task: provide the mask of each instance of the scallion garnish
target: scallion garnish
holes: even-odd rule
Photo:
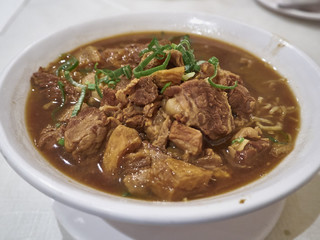
[[[87,87],[84,84],[83,87],[82,86],[80,96],[79,98],[75,105],[73,110],[71,116],[72,117],[76,116],[81,108],[83,102],[85,97]]]
[[[232,140],[231,144],[238,143],[240,143],[244,141],[244,138],[242,137],[238,137],[240,138],[237,138],[233,140]]]
[[[63,137],[59,139],[57,143],[59,144],[57,145],[64,146],[65,142],[65,139]]]
[[[85,85],[79,83],[74,80],[71,76],[69,71],[67,69],[64,73],[65,77],[67,80],[68,81],[73,85],[80,88],[83,88]]]
[[[79,62],[75,57],[71,55],[64,63],[57,68],[56,72],[56,76],[59,76],[61,71],[63,70],[67,71],[71,71],[77,67],[79,63]]]
[[[194,77],[195,73],[196,72],[189,72],[191,73],[187,73],[182,76],[182,80],[185,81],[189,80],[190,78]]]
[[[227,86],[219,84],[217,84],[213,82],[212,81],[209,77],[208,80],[208,81],[210,85],[216,88],[223,89],[223,90],[230,89],[235,89],[233,88],[237,87],[238,83],[239,82],[235,81],[235,84],[231,86]]]
[[[288,141],[284,142],[278,140],[271,136],[268,137],[271,142],[278,144],[288,144]]]
[[[165,84],[161,90],[160,93],[163,94],[167,87],[168,88],[171,84],[171,82],[169,82]]]
[[[158,52],[154,52],[141,62],[133,71],[134,76],[137,78],[139,78],[143,76],[147,76],[157,71],[166,69],[167,66],[171,57],[171,53],[169,52],[164,62],[160,65],[150,69],[144,70],[143,70],[153,58],[155,58],[157,54],[162,54]]]
[[[239,82],[235,81],[234,85],[230,86],[227,86],[219,84],[214,83],[212,80],[213,79],[217,76],[218,70],[219,61],[218,58],[214,57],[212,57],[207,61],[210,63],[214,66],[214,74],[210,77],[208,79],[209,84],[214,87],[217,88],[225,90],[228,89],[233,89],[237,87],[238,83]]]
[[[93,83],[85,83],[87,84],[87,88],[90,90],[95,90],[95,84]]]
[[[129,79],[131,79],[132,75],[132,71],[130,65],[127,65],[123,67],[117,69],[113,71],[108,69],[98,69],[97,67],[98,63],[96,63],[94,67],[95,71],[96,71],[95,76],[95,88],[99,96],[102,98],[103,96],[99,86],[102,83],[107,84],[108,87],[113,89],[120,80],[120,76],[124,75],[125,76]],[[101,78],[98,77],[102,75],[105,75]]]

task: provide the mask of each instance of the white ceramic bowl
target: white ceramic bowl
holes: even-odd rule
[[[15,171],[36,188],[51,197],[69,206],[104,218],[143,223],[162,224],[203,222],[213,220],[220,220],[236,216],[259,209],[285,197],[306,183],[319,168],[320,162],[319,134],[320,130],[320,111],[319,107],[320,97],[320,69],[305,54],[273,34],[239,23],[215,16],[197,13],[154,13],[126,15],[90,22],[63,30],[43,39],[24,50],[11,64],[2,75],[0,84],[0,117],[1,151],[5,158]],[[294,151],[277,167],[265,177],[248,185],[231,192],[217,196],[188,202],[148,202],[120,197],[101,192],[83,185],[64,175],[49,164],[35,149],[26,129],[24,115],[26,98],[30,87],[30,76],[41,66],[45,66],[60,54],[90,41],[122,33],[151,30],[157,31],[161,30],[200,34],[229,42],[248,50],[272,65],[288,80],[301,106],[301,128]],[[238,203],[242,199],[246,200],[244,204]]]

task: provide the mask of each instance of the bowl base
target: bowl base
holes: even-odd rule
[[[69,238],[63,238],[66,239],[89,240],[95,239],[130,240],[136,239],[143,240],[149,240],[151,235],[153,240],[164,239],[171,240],[179,240],[198,239],[200,235],[202,240],[210,239],[221,240],[249,240],[264,239],[268,235],[275,225],[279,218],[283,209],[285,201],[283,200],[262,209],[256,211],[249,214],[225,220],[206,223],[187,224],[179,225],[147,225],[107,220],[101,218],[69,207],[59,202],[55,201],[53,205],[53,209],[61,228],[62,232],[69,235]]]

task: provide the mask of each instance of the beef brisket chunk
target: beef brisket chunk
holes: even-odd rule
[[[169,99],[166,103],[165,107],[165,111],[183,124],[200,129],[202,133],[209,137],[210,139],[215,140],[232,132],[234,128],[234,124],[230,106],[229,106],[226,93],[209,85],[205,80],[190,80],[178,86],[174,86],[174,91],[169,90],[169,92],[175,92],[174,97]]]
[[[173,142],[176,146],[185,151],[185,153],[193,155],[198,155],[202,150],[202,141],[203,139],[201,131],[198,130],[184,125],[176,121],[174,121],[170,129],[169,140]]]
[[[257,127],[256,128],[246,127],[236,133],[233,138],[233,142],[231,144],[228,148],[228,152],[227,159],[230,164],[235,167],[240,168],[251,168],[255,166],[259,161],[259,155],[264,152],[270,149],[271,145],[268,138],[262,138],[261,135],[262,134],[261,129]]]
[[[74,157],[77,157],[78,153],[86,156],[97,152],[103,141],[107,133],[107,119],[104,113],[93,107],[88,107],[80,111],[78,115],[70,119],[65,131],[64,135],[65,143],[65,147],[66,151],[71,152]]]

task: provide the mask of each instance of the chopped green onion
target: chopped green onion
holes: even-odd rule
[[[268,137],[271,142],[278,144],[288,144],[288,141],[284,142],[282,142],[278,140],[271,136]]]
[[[214,57],[212,57],[207,61],[210,63],[215,67],[214,72],[214,73],[209,79],[211,80],[217,76],[219,62],[218,58],[217,58],[213,56]]]
[[[234,85],[230,86],[220,85],[222,84],[217,84],[212,81],[212,79],[216,77],[218,72],[218,68],[219,62],[218,58],[214,57],[212,57],[207,61],[210,63],[215,67],[214,74],[210,77],[208,79],[209,84],[214,87],[217,88],[225,90],[228,89],[233,89],[237,87],[238,83],[239,82],[235,81]]]
[[[72,117],[76,116],[81,108],[83,102],[85,97],[87,87],[85,86],[84,85],[81,89],[80,97],[79,98],[76,104],[75,105],[73,110],[71,116]]]
[[[238,83],[239,82],[235,81],[235,84],[231,86],[227,86],[219,84],[213,83],[211,79],[209,78],[208,77],[208,81],[210,85],[216,88],[223,89],[223,90],[228,89],[233,89],[237,87]]]
[[[120,77],[122,75],[126,76],[129,79],[131,79],[132,75],[132,71],[130,65],[127,65],[123,67],[117,69],[113,71],[108,69],[98,69],[97,67],[98,63],[96,63],[94,67],[95,71],[96,71],[95,76],[95,88],[98,94],[102,99],[103,95],[100,89],[99,85],[102,83],[103,83],[107,84],[109,88],[114,88],[119,81],[121,80]],[[106,76],[99,78],[99,74],[100,76],[101,74]]]
[[[128,192],[125,192],[121,195],[124,197],[130,197],[132,195]]]
[[[191,73],[187,73],[182,76],[182,80],[185,81],[186,81],[195,76],[195,72],[189,72]]]
[[[142,50],[139,54],[140,57],[144,55],[145,53],[152,52],[159,52],[163,53],[164,50],[168,50],[172,49],[171,45],[168,44],[163,46],[160,45],[157,38],[155,37],[154,37],[149,44],[147,48]],[[158,59],[162,59],[164,56],[164,54],[160,55],[157,55],[156,58]]]
[[[160,65],[150,69],[144,70],[143,70],[146,65],[159,53],[157,52],[154,53],[150,55],[136,67],[133,71],[134,76],[137,78],[139,78],[143,76],[147,76],[157,71],[166,69],[167,66],[171,57],[171,53],[169,52],[164,62]]]
[[[59,139],[57,143],[59,144],[57,145],[64,146],[65,142],[65,139],[63,137]]]
[[[58,67],[56,71],[56,76],[59,76],[61,71],[63,70],[67,71],[71,71],[77,67],[79,63],[79,62],[74,56],[70,56],[70,58],[66,60],[63,64]]]
[[[89,90],[95,90],[95,84],[93,83],[86,83]]]
[[[173,83],[169,82],[165,84],[161,90],[160,93],[163,94],[166,89],[167,88]]]
[[[80,88],[84,88],[82,87],[86,86],[77,82],[70,76],[70,73],[67,69],[64,73],[66,79],[73,85]]]
[[[231,143],[231,145],[235,143],[240,143],[244,141],[244,139],[245,138],[242,137],[234,139]]]

